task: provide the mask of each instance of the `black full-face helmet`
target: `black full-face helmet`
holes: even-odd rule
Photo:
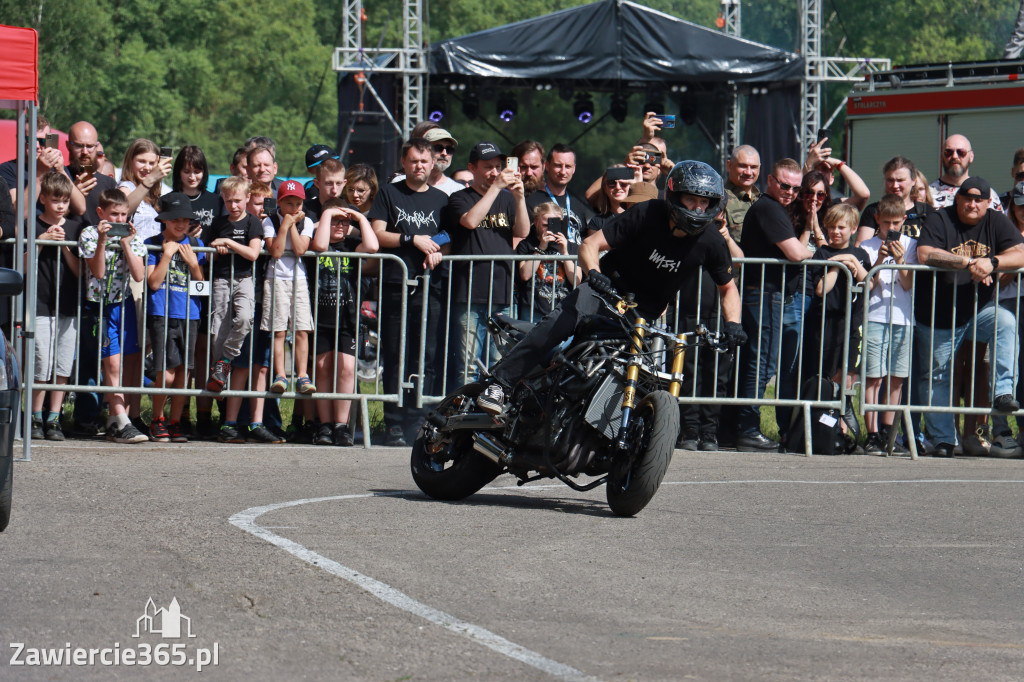
[[[669,174],[666,187],[666,196],[676,229],[680,229],[690,235],[699,235],[720,212],[725,205],[725,193],[723,179],[710,165],[699,161],[688,160],[677,163]],[[682,202],[682,194],[688,194],[709,199],[709,204],[704,212],[687,209]]]

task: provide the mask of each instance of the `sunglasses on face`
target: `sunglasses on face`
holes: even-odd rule
[[[772,179],[777,183],[784,192],[798,191],[800,188],[796,185],[792,185],[781,181],[776,177],[772,174]]]
[[[434,152],[439,154],[443,153],[447,153],[448,155],[452,155],[455,148],[453,145],[432,144],[432,148]]]
[[[1023,171],[1016,173],[1014,177],[1016,182],[1024,181],[1024,171]]]
[[[965,201],[970,203],[979,204],[989,200],[990,196],[985,196],[970,194],[963,194],[959,196],[963,197]]]
[[[955,155],[960,158],[965,158],[969,154],[971,150],[966,149],[952,148],[947,148],[943,150],[944,157],[951,157]]]
[[[814,192],[806,192],[805,197],[811,198],[815,198],[822,201],[828,196],[826,192],[822,191],[816,191]]]
[[[618,187],[627,188],[629,187],[630,183],[629,181],[621,180],[606,180],[606,186],[610,188]]]

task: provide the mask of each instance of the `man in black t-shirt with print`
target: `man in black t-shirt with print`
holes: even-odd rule
[[[424,299],[423,292],[425,271],[434,269],[441,261],[443,239],[439,237],[445,208],[450,198],[442,191],[429,185],[428,180],[434,161],[431,144],[422,138],[415,138],[403,144],[401,162],[406,176],[402,181],[384,184],[375,198],[368,217],[380,244],[380,253],[398,255],[406,268],[389,259],[382,262],[382,292],[380,304],[381,340],[384,392],[398,393],[400,384],[410,380],[413,374],[419,374],[419,358],[422,345],[424,360],[424,376],[419,377],[420,385],[429,389],[434,382],[437,324],[440,317],[440,291],[428,286],[427,305],[427,327],[424,337],[420,336],[420,322],[423,316]],[[387,431],[385,446],[404,447],[420,423],[421,410],[413,408],[415,392],[409,389],[404,392],[403,408],[391,402],[384,402],[384,418]],[[401,344],[401,307],[403,297],[407,297],[405,324],[406,344]],[[399,375],[399,365],[403,361],[404,369]]]
[[[732,260],[724,238],[715,229],[705,230],[725,204],[722,178],[709,165],[695,161],[677,163],[669,175],[665,200],[651,200],[637,205],[620,215],[618,219],[585,239],[579,250],[580,265],[587,273],[587,281],[571,293],[515,346],[491,371],[495,379],[476,400],[480,409],[496,414],[503,409],[506,392],[532,368],[543,361],[554,347],[574,333],[578,323],[604,311],[601,295],[613,288],[621,294],[634,293],[638,315],[650,320],[657,319],[680,292],[683,297],[697,297],[697,291],[680,291],[694,280],[692,273],[703,266],[708,272],[720,291],[726,334],[733,346],[747,341],[740,324],[740,298],[732,277]]]
[[[445,224],[452,234],[452,256],[514,256],[518,241],[528,236],[530,227],[521,174],[506,167],[505,157],[496,145],[490,142],[480,142],[469,153],[469,168],[475,179],[470,187],[451,195]],[[489,342],[486,326],[487,318],[496,313],[509,313],[512,300],[514,259],[490,260],[484,258],[471,261],[453,261],[451,270],[450,341],[448,375],[450,390],[465,383],[476,375],[475,360],[479,358],[487,365],[497,359],[497,351]]]
[[[918,243],[917,259],[921,264],[961,271],[919,276],[914,287],[915,335],[923,335],[930,351],[931,369],[918,377],[922,397],[930,394],[929,405],[939,407],[958,405],[959,396],[950,397],[951,365],[957,349],[966,338],[989,343],[995,396],[993,407],[996,412],[1007,413],[1019,410],[1019,405],[1014,398],[1017,367],[1017,322],[1015,314],[993,300],[996,271],[1011,271],[1024,267],[1024,238],[1004,214],[990,209],[991,187],[982,177],[971,177],[964,181],[956,192],[953,205],[938,210],[926,219]],[[936,456],[952,456],[956,441],[954,414],[925,412],[927,434],[936,442]]]

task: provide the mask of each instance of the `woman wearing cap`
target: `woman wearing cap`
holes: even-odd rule
[[[587,236],[602,229],[612,219],[617,215],[625,211],[627,207],[625,203],[630,193],[631,187],[636,183],[635,179],[608,179],[609,171],[619,168],[627,168],[622,164],[616,164],[609,167],[602,176],[600,193],[593,197],[592,204],[597,213],[587,224]]]

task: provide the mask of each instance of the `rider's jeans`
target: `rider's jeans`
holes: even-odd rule
[[[781,292],[749,287],[743,294],[742,323],[748,338],[747,344],[739,350],[738,368],[739,398],[758,399],[763,397],[769,379],[776,374],[777,362],[781,340],[783,296]],[[758,405],[742,405],[737,412],[738,433],[742,435],[752,435],[760,432],[760,411]]]
[[[914,331],[931,349],[930,372],[921,372],[919,380],[919,396],[930,396],[930,406],[940,407],[959,406],[960,396],[951,396],[952,363],[957,349],[964,340],[976,336],[978,342],[994,344],[990,346],[994,383],[994,396],[1014,395],[1015,378],[1017,369],[1017,336],[1016,319],[1013,313],[992,301],[978,311],[973,319],[960,327],[947,329],[937,328],[933,330],[919,323]],[[927,433],[934,443],[956,444],[955,414],[949,413],[937,413],[925,411],[925,422]]]

